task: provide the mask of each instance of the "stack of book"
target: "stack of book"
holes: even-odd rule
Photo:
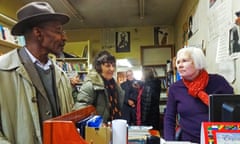
[[[128,129],[128,144],[145,144],[148,136],[150,136],[149,130],[152,129],[152,126],[129,126]]]

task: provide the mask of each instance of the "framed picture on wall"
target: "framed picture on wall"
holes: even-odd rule
[[[191,15],[188,20],[188,39],[190,39],[192,37],[193,33],[192,26],[193,28],[193,19],[192,15]]]
[[[240,46],[239,37],[240,37],[239,35],[238,28],[237,26],[233,26],[229,31],[229,53],[230,57],[233,53],[236,53],[240,52]]]
[[[130,52],[130,32],[116,32],[116,52]]]

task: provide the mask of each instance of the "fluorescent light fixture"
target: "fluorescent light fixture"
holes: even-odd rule
[[[117,66],[128,67],[132,67],[132,65],[129,61],[128,59],[117,59]]]
[[[139,0],[139,13],[140,19],[144,19],[144,10],[145,4],[144,0]]]

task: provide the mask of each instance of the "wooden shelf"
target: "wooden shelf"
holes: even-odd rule
[[[17,48],[22,47],[18,45],[8,41],[4,40],[0,40],[0,45],[3,46],[11,48]]]
[[[90,55],[90,45],[89,41],[84,41],[82,42],[73,42],[67,43],[65,49],[64,47],[64,51],[67,55],[76,56],[74,57],[56,58],[56,61],[59,66],[68,74],[70,78],[77,73],[81,82],[78,84],[81,85],[89,71],[89,67],[90,59],[89,61]]]
[[[153,65],[147,64],[149,65],[143,65],[143,67],[166,67],[166,64],[155,64],[157,65],[151,64]]]
[[[56,58],[57,61],[82,61],[80,60],[84,61],[88,60],[88,58]]]
[[[18,45],[7,41],[5,40],[0,40],[0,51],[1,53],[5,53],[11,50],[17,48],[19,48],[22,47]]]

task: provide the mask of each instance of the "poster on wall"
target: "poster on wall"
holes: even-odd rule
[[[233,58],[238,58],[240,54],[240,43],[239,36],[239,32],[238,25],[237,27],[236,25],[232,27],[229,31],[229,55]]]
[[[116,52],[130,52],[130,32],[116,32]]]
[[[196,13],[195,11],[195,13],[189,16],[188,21],[188,39],[190,39],[199,29],[199,16],[198,18],[199,13]]]
[[[193,33],[192,26],[193,28],[193,19],[192,15],[191,15],[188,20],[188,39],[190,39],[192,37]]]
[[[167,45],[168,43],[168,38],[169,32],[167,28],[162,28],[158,26],[156,27],[154,27],[154,45],[158,46],[159,45]]]
[[[183,47],[188,46],[190,41],[189,40],[196,34],[199,29],[199,13],[198,11],[194,9],[189,15],[183,24],[182,28],[183,32],[182,37],[182,43]]]

